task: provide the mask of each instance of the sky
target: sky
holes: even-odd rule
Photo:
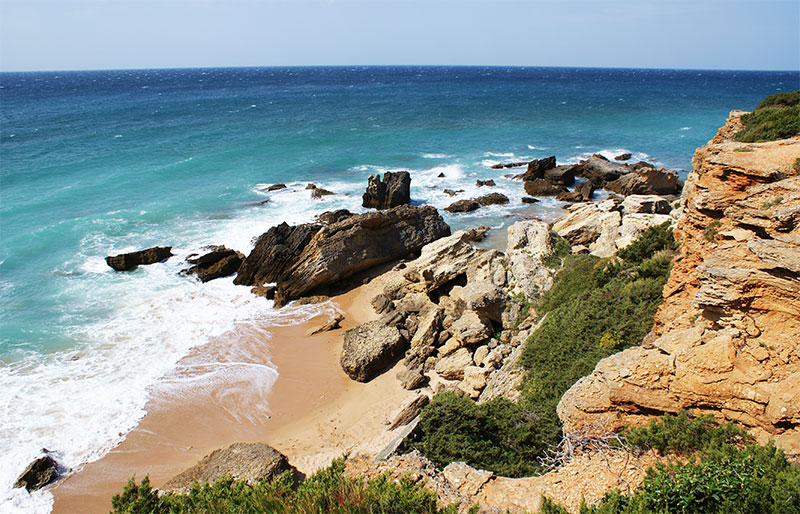
[[[277,0],[0,0],[0,71],[318,65],[480,65],[782,70],[800,70],[800,0]]]

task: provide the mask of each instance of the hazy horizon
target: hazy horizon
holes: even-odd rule
[[[225,3],[212,0],[76,0],[68,2],[52,0],[0,0],[0,71],[59,71],[316,66],[464,66],[662,69],[753,71],[792,71],[800,69],[800,4],[794,0],[611,0],[514,1],[454,0],[231,0]]]

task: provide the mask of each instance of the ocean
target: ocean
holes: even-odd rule
[[[595,152],[611,157],[623,153],[687,173],[693,152],[711,138],[732,109],[750,110],[766,95],[800,88],[799,72],[703,71],[615,69],[474,67],[303,67],[19,73],[0,73],[0,494],[0,512],[50,512],[52,497],[46,490],[29,495],[11,484],[43,447],[53,451],[66,468],[78,469],[116,446],[144,415],[147,399],[182,386],[175,369],[189,350],[231,331],[307,318],[332,307],[324,305],[273,309],[271,303],[224,278],[205,284],[181,274],[187,256],[210,244],[224,244],[248,254],[254,238],[280,222],[303,223],[328,210],[346,208],[361,213],[361,197],[370,174],[399,170],[412,172],[412,202],[443,208],[453,201],[442,189],[463,189],[460,199],[496,190],[509,196],[512,205],[487,207],[468,214],[441,213],[454,229],[485,225],[499,229],[522,217],[554,217],[561,205],[550,198],[533,205],[521,205],[522,184],[505,177],[516,170],[492,170],[492,164],[556,155],[559,163],[573,163]],[[190,374],[191,386],[235,376],[268,389],[280,375],[271,363],[252,363],[232,347],[224,362],[204,362]],[[173,246],[174,256],[165,263],[117,274],[104,263],[104,256],[159,245]],[[307,182],[337,194],[311,201]],[[493,178],[497,188],[475,188],[475,180]],[[287,190],[265,192],[273,183],[286,183]]]

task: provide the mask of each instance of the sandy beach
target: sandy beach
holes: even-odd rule
[[[393,436],[386,431],[386,422],[406,398],[413,398],[416,394],[401,388],[392,369],[366,384],[351,381],[339,366],[343,330],[367,321],[375,316],[369,302],[381,279],[376,280],[331,300],[346,315],[341,329],[313,336],[307,334],[328,321],[328,316],[321,315],[305,323],[267,328],[272,337],[266,344],[253,334],[230,334],[194,351],[201,352],[222,352],[227,345],[248,345],[251,352],[259,353],[277,367],[279,375],[271,391],[265,395],[269,416],[251,416],[252,405],[245,401],[231,409],[230,402],[217,401],[226,395],[226,384],[179,401],[156,397],[148,403],[146,415],[121,444],[101,458],[52,486],[55,502],[53,512],[61,514],[89,514],[110,512],[112,496],[121,492],[129,477],[134,476],[139,480],[147,474],[156,488],[212,451],[235,442],[264,442],[283,452],[300,471],[307,474],[327,465],[331,459],[346,453],[377,453]]]

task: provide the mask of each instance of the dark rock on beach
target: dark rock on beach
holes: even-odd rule
[[[224,246],[212,246],[210,252],[198,257],[186,259],[188,263],[194,265],[185,271],[190,274],[197,274],[198,278],[203,282],[207,282],[214,279],[232,275],[237,272],[244,258],[243,254],[232,249],[229,249]]]
[[[218,449],[207,455],[197,464],[175,476],[160,488],[166,491],[187,491],[196,482],[202,483],[211,482],[224,475],[229,475],[237,480],[244,480],[252,484],[271,480],[286,472],[290,472],[294,475],[295,479],[299,478],[298,471],[288,462],[287,457],[267,444],[259,443],[235,443],[224,449]]]
[[[450,228],[433,207],[404,205],[385,210],[354,215],[343,220],[318,229],[316,225],[303,229],[299,227],[286,227],[282,231],[301,230],[305,236],[313,231],[313,237],[299,237],[296,246],[291,246],[276,267],[271,261],[271,254],[262,252],[264,260],[253,259],[253,268],[273,269],[282,273],[265,274],[266,282],[277,281],[276,305],[283,305],[287,302],[312,293],[315,289],[334,284],[355,274],[381,264],[395,260],[420,250],[424,245],[450,234]],[[246,267],[251,259],[253,253],[245,261],[242,268]],[[259,249],[258,241],[254,252]]]
[[[38,490],[52,482],[58,478],[58,463],[49,455],[43,455],[32,462],[17,479],[13,486],[15,488],[23,487],[28,491]]]
[[[385,325],[379,321],[372,321],[345,331],[343,349],[340,364],[345,372],[351,379],[361,382],[367,382],[385,370],[402,356],[408,345],[407,341],[400,332],[397,327]]]
[[[480,208],[480,205],[477,201],[470,199],[456,201],[444,209],[447,211],[453,213],[471,212]]]
[[[615,180],[606,184],[606,189],[626,196],[631,195],[667,195],[680,193],[683,187],[683,183],[678,178],[677,172],[661,168],[649,168],[645,167],[634,172],[626,174]]]
[[[571,202],[586,202],[591,201],[595,187],[591,181],[587,181],[579,184],[575,187],[574,191],[562,193],[556,196],[556,199],[560,201]]]
[[[409,173],[405,171],[399,172],[385,172],[382,181],[379,175],[370,175],[368,179],[368,186],[362,198],[362,206],[366,208],[386,209],[402,205],[407,205],[410,201],[410,188],[411,178]]]
[[[154,247],[139,251],[111,256],[105,258],[108,265],[117,271],[128,271],[133,269],[140,265],[148,265],[166,260],[173,255],[171,252],[171,247]]]
[[[305,224],[297,226],[290,226],[285,223],[271,228],[257,239],[254,248],[242,263],[234,280],[234,284],[255,286],[277,281],[300,254],[311,239],[322,227],[317,224]]]

